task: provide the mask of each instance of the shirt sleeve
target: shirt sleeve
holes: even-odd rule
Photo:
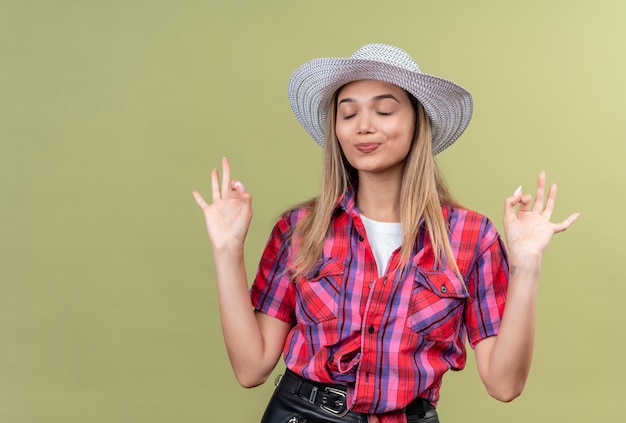
[[[482,339],[498,334],[504,309],[508,285],[508,260],[504,243],[491,222],[487,222],[479,247],[477,257],[471,271],[468,282],[468,288],[470,296],[470,300],[465,312],[465,320],[470,344],[473,349]]]
[[[295,296],[294,287],[290,277],[290,273],[288,269],[291,258],[290,249],[290,243],[291,225],[287,216],[283,216],[275,225],[262,255],[256,276],[250,291],[252,305],[257,310],[290,324],[295,324]]]

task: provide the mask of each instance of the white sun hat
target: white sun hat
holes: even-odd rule
[[[345,84],[359,80],[377,80],[387,82],[402,88],[414,96],[424,107],[430,119],[432,130],[433,154],[437,154],[452,144],[466,129],[472,116],[473,104],[471,95],[467,90],[451,81],[435,76],[422,73],[413,59],[403,50],[397,47],[383,44],[369,44],[360,48],[350,58],[321,58],[312,60],[299,67],[291,76],[288,87],[288,96],[293,112],[300,123],[319,145],[324,145],[327,118],[330,102],[335,92]]]

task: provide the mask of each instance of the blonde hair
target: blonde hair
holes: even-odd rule
[[[416,115],[412,145],[406,160],[402,182],[400,203],[402,230],[402,240],[399,266],[404,267],[409,261],[416,238],[422,222],[426,226],[433,248],[436,263],[441,264],[444,260],[452,266],[456,273],[460,275],[449,241],[448,226],[441,209],[441,205],[458,206],[449,191],[436,163],[432,150],[431,124],[423,107],[411,94],[407,93]],[[301,205],[307,209],[307,214],[297,223],[294,233],[294,245],[298,245],[290,268],[295,278],[311,271],[321,256],[324,242],[337,203],[350,186],[358,182],[358,173],[347,161],[340,147],[335,131],[337,92],[331,101],[328,113],[323,159],[322,177],[319,197]]]

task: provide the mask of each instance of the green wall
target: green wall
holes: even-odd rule
[[[0,0],[0,423],[84,423],[257,422],[273,387],[269,384],[249,391],[239,387],[232,375],[221,338],[209,243],[191,190],[198,189],[209,197],[209,173],[223,155],[230,157],[235,174],[253,194],[255,215],[246,250],[248,271],[252,275],[273,221],[283,209],[317,193],[321,151],[292,117],[286,97],[287,78],[298,65],[317,56],[346,56],[367,42],[384,42],[404,47],[425,71],[453,79],[471,90],[475,100],[475,118],[460,142],[440,156],[440,163],[457,198],[467,206],[489,215],[500,228],[502,200],[521,184],[530,190],[540,169],[560,185],[556,219],[578,210],[582,215],[571,230],[555,238],[546,255],[539,302],[536,350],[533,369],[523,396],[508,405],[490,399],[479,381],[471,356],[467,370],[446,376],[439,409],[443,422],[624,421],[626,385],[624,323],[623,223],[626,137],[626,3],[622,1],[342,1],[260,1],[130,0],[88,1]]]

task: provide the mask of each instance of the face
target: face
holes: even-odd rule
[[[361,174],[365,172],[375,174],[390,172],[402,172],[406,158],[411,147],[415,125],[415,114],[407,93],[402,89],[394,85],[379,81],[369,80],[362,80],[347,84],[339,92],[337,98],[337,111],[335,129],[339,143],[349,163]]]

